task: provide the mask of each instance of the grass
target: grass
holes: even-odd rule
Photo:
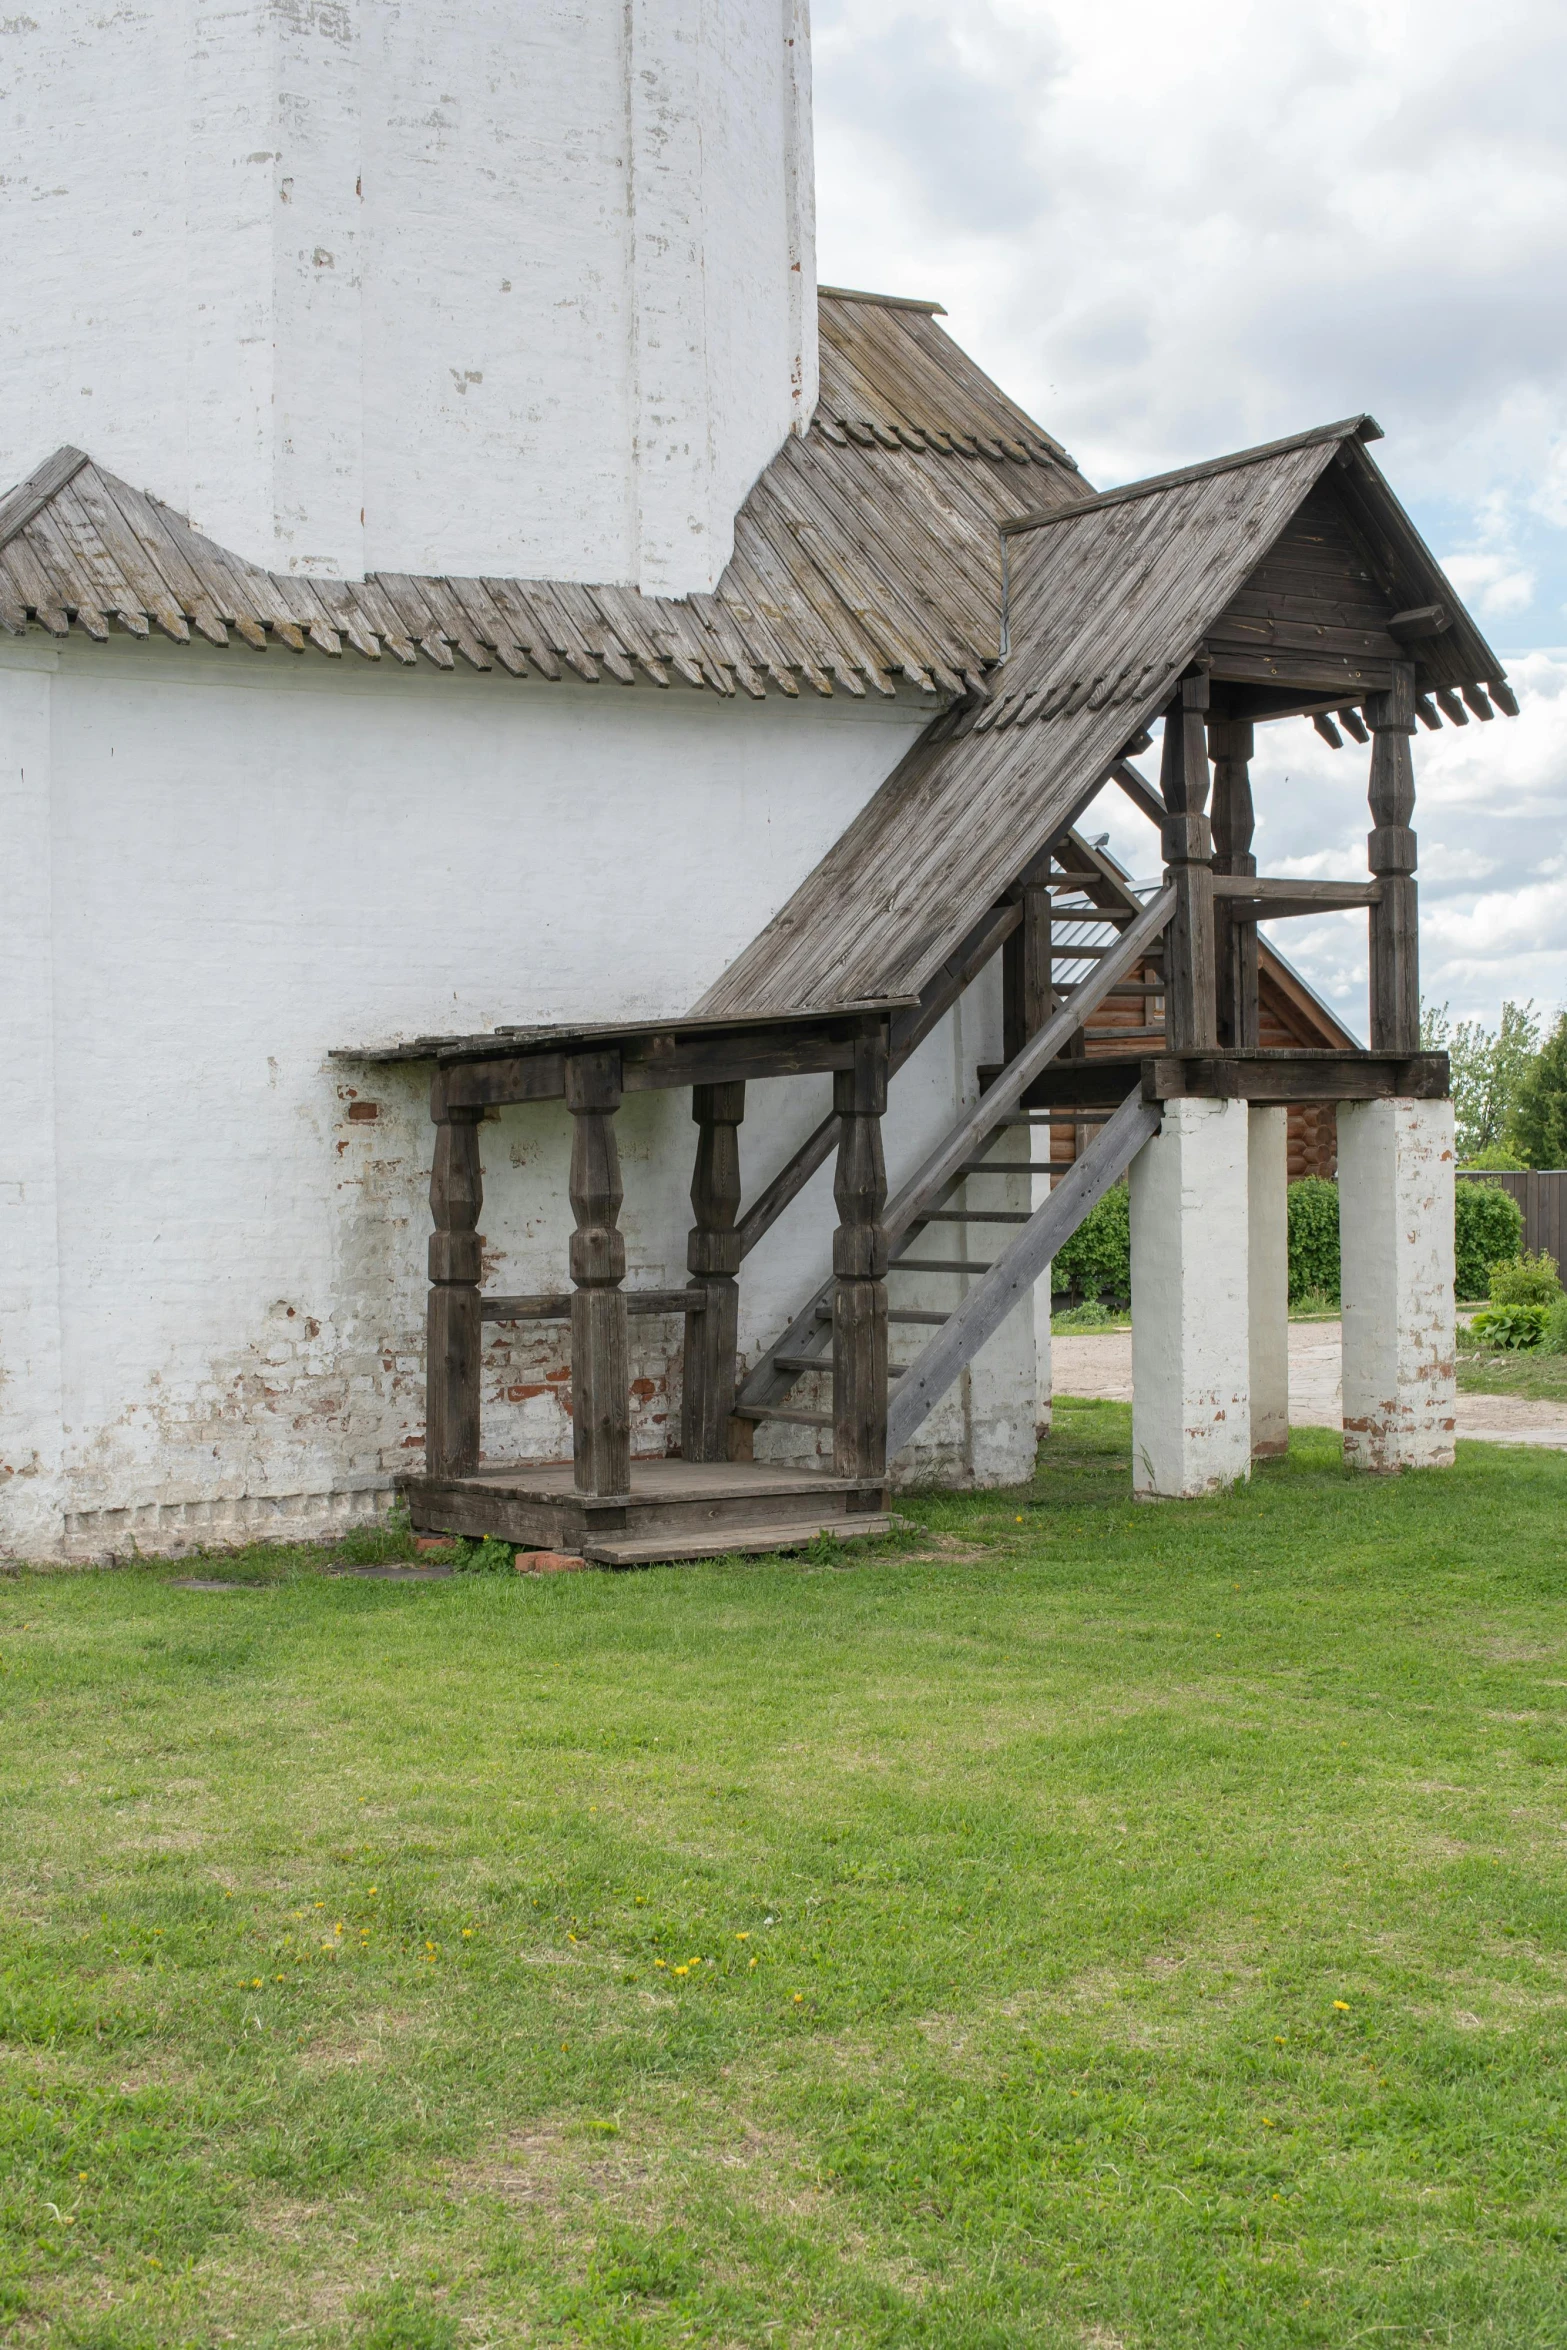
[[[1129,1502],[1127,1412],[1065,1405],[1030,1490],[918,1500],[899,1548],[610,1575],[396,1584],[326,1580],[318,1552],[265,1551],[227,1564],[261,1587],[211,1596],[172,1588],[169,1566],[0,1582],[0,2308],[8,2342],[96,2350],[577,2344],[1124,2350],[1421,2344],[1558,2347],[1567,2336],[1567,1462],[1552,1453],[1464,1445],[1456,1470],[1385,1482],[1349,1477],[1321,1432],[1231,1497],[1148,1509]]]
[[[1460,1392],[1522,1396],[1533,1399],[1567,1402],[1567,1356],[1528,1351],[1468,1352],[1461,1347],[1456,1357],[1456,1381]]]

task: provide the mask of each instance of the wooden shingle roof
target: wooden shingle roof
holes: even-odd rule
[[[998,390],[937,324],[936,306],[826,291],[820,298],[822,397],[809,434],[790,439],[758,479],[737,520],[735,553],[714,594],[662,599],[613,585],[387,574],[342,581],[265,571],[211,542],[169,507],[67,447],[0,501],[0,625],[106,638],[111,631],[272,647],[452,668],[459,662],[524,678],[676,682],[724,694],[897,692],[900,678],[933,698],[978,691],[999,653],[1000,521],[1080,493],[1083,481],[1061,447]]]
[[[849,1000],[916,994],[1014,877],[1075,821],[1132,737],[1160,714],[1203,639],[1341,451],[1346,453],[1375,526],[1421,544],[1358,441],[1377,427],[1358,418],[1118,491],[1066,500],[1009,533],[1008,657],[984,701],[971,700],[930,727],[784,906],[694,1008],[707,1015],[799,1011]],[[1501,681],[1505,672],[1465,617],[1453,656],[1466,677]],[[1454,613],[1462,608],[1422,547],[1430,578]]]

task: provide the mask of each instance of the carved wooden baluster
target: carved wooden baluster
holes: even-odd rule
[[[477,1469],[480,1449],[480,1238],[475,1230],[483,1199],[478,1130],[482,1110],[446,1107],[442,1079],[437,1077],[432,1095],[432,1115],[436,1122],[435,1152],[429,1194],[434,1226],[428,1245],[426,1468],[429,1476],[462,1476]]]
[[[1254,876],[1258,867],[1251,847],[1254,831],[1254,815],[1249,766],[1255,744],[1252,724],[1239,721],[1216,721],[1209,724],[1208,741],[1214,764],[1213,800],[1214,870],[1219,873]],[[1259,1044],[1258,935],[1256,922],[1233,920],[1221,902],[1216,908],[1216,945],[1218,984],[1217,1023],[1220,1043],[1237,1048],[1254,1048]]]
[[[687,1259],[693,1287],[705,1292],[705,1310],[686,1316],[682,1403],[682,1452],[687,1461],[720,1461],[730,1456],[730,1419],[735,1397],[741,1239],[736,1224],[741,1194],[738,1127],[745,1114],[745,1085],[741,1082],[697,1085],[693,1090],[692,1112],[700,1133],[690,1194],[696,1222],[688,1237]]]
[[[1369,696],[1363,708],[1372,739],[1369,798],[1374,827],[1367,839],[1370,871],[1382,883],[1382,899],[1370,912],[1370,1042],[1373,1050],[1415,1053],[1419,1048],[1420,996],[1419,992],[1416,836],[1409,826],[1416,795],[1409,739],[1415,728],[1413,663],[1396,663],[1391,692]]]
[[[620,1056],[615,1051],[569,1055],[564,1067],[565,1097],[574,1122],[568,1195],[577,1227],[571,1238],[573,1447],[576,1490],[598,1496],[625,1495],[630,1487],[630,1388],[627,1304],[621,1285],[625,1271],[625,1242],[616,1224],[623,1196],[614,1120],[622,1095]]]
[[[1186,678],[1166,711],[1160,784],[1170,813],[1161,830],[1168,875],[1176,890],[1175,909],[1165,937],[1169,1046],[1176,1051],[1207,1051],[1217,1044],[1217,1004],[1212,869],[1213,839],[1206,812],[1209,782],[1205,719],[1209,701],[1209,677],[1203,671]]]
[[[882,1219],[886,1201],[886,1179],[880,1123],[887,1099],[888,1054],[885,1028],[880,1025],[856,1039],[854,1066],[834,1074],[834,1107],[843,1122],[833,1190],[840,1218],[832,1246],[835,1283],[833,1337],[835,1470],[841,1476],[881,1477],[886,1467],[888,1328],[886,1282],[888,1247]]]

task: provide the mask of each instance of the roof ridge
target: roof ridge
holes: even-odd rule
[[[1223,456],[1122,485],[1050,508],[1041,508],[1000,523],[1004,537],[1195,481],[1209,478],[1298,449],[1333,440],[1357,439],[1363,442],[1383,438],[1382,428],[1368,412]]]
[[[817,284],[817,298],[867,303],[881,306],[914,310],[936,316],[948,316],[945,306],[932,300]]]
[[[87,452],[68,444],[58,449],[31,474],[0,499],[0,548],[26,528],[76,475],[93,461]]]

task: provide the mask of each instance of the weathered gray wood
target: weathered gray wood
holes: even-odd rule
[[[1143,1065],[1142,1092],[1147,1101],[1186,1098],[1243,1099],[1257,1103],[1391,1098],[1444,1099],[1449,1089],[1449,1064],[1445,1054],[1350,1053],[1265,1051],[1248,1055],[1156,1056]]]
[[[604,1498],[626,1494],[630,1483],[630,1380],[626,1298],[621,1286],[626,1268],[625,1243],[617,1222],[623,1195],[614,1120],[622,1095],[619,1055],[611,1050],[567,1056],[564,1069],[565,1095],[574,1123],[568,1192],[576,1226],[571,1239],[573,1460],[577,1491]]]
[[[480,1304],[481,1244],[476,1228],[483,1198],[477,1109],[446,1113],[436,1124],[434,1157],[429,1194],[434,1228],[428,1244],[429,1295],[427,1309],[426,1420],[425,1447],[427,1468],[430,1475],[462,1475],[477,1467],[480,1450]]]
[[[684,1347],[682,1405],[682,1452],[687,1460],[718,1461],[728,1456],[729,1423],[735,1400],[739,1292],[736,1278],[743,1254],[736,1223],[741,1193],[738,1128],[745,1114],[745,1089],[741,1083],[695,1087],[692,1114],[698,1126],[698,1148],[690,1194],[696,1222],[688,1237],[687,1259],[693,1289],[703,1297],[705,1310],[687,1321]]]
[[[982,1143],[1021,1101],[1035,1079],[1054,1061],[1064,1045],[1124,974],[1138,966],[1171,919],[1175,894],[1167,887],[1151,902],[1070,999],[989,1086],[979,1102],[912,1175],[886,1209],[888,1237],[896,1241],[939,1199]]]
[[[880,1123],[887,1103],[888,1059],[885,1033],[871,1033],[859,1040],[855,1067],[834,1077],[834,1106],[842,1128],[833,1190],[840,1218],[833,1240],[834,1466],[839,1476],[881,1476],[887,1459],[887,1237],[882,1218],[887,1196]]]
[[[1368,838],[1368,863],[1383,887],[1370,915],[1370,1040],[1374,1050],[1414,1052],[1418,1048],[1420,1013],[1418,943],[1417,843],[1410,825],[1415,796],[1410,737],[1415,729],[1413,664],[1398,664],[1392,692],[1367,699],[1366,714],[1372,737],[1369,797],[1374,826]]]
[[[573,1292],[563,1292],[510,1295],[496,1293],[480,1297],[480,1320],[493,1323],[570,1321]],[[646,1317],[700,1314],[706,1308],[706,1294],[688,1289],[624,1290],[628,1315]]]
[[[1213,838],[1206,812],[1210,780],[1205,722],[1210,686],[1206,672],[1187,676],[1166,710],[1161,777],[1162,795],[1170,812],[1162,828],[1168,881],[1174,892],[1174,906],[1165,943],[1168,1034],[1176,1049],[1195,1050],[1217,1044],[1217,981],[1213,887]]]
[[[1160,1111],[1133,1092],[1056,1183],[1044,1203],[898,1381],[888,1409],[887,1441],[891,1458],[901,1452],[968,1362],[1031,1292],[1044,1267],[1126,1169],[1142,1145],[1159,1129]]]
[[[923,989],[918,1003],[893,1014],[890,1067],[895,1075],[1023,920],[1021,906],[1006,905],[988,909],[981,922]],[[738,1225],[743,1260],[834,1153],[840,1136],[836,1113],[831,1113],[816,1127],[757,1198]]]
[[[1209,743],[1214,763],[1214,841],[1215,945],[1217,968],[1217,1036],[1227,1046],[1254,1047],[1260,1042],[1258,943],[1255,923],[1238,921],[1223,901],[1223,883],[1256,876],[1256,860],[1252,850],[1254,814],[1249,768],[1254,748],[1253,726],[1243,721],[1218,721],[1209,726]]]
[[[1161,826],[1169,813],[1160,795],[1128,760],[1122,758],[1112,770],[1112,779],[1148,819],[1157,826]]]
[[[1253,901],[1270,908],[1274,903],[1295,902],[1322,910],[1350,910],[1369,907],[1378,901],[1381,884],[1375,881],[1363,883],[1215,874],[1214,886],[1216,900]]]

